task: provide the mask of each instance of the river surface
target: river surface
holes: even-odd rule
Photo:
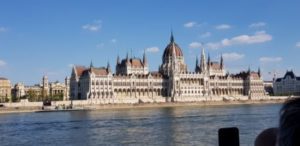
[[[143,108],[89,111],[42,113],[26,113],[4,114],[0,115],[0,146],[13,145],[27,146],[42,145],[58,145],[62,146],[69,145],[75,146],[96,145],[157,145],[161,146],[176,145],[218,146],[218,129],[224,127],[230,127],[235,126],[239,128],[240,136],[240,142],[242,146],[253,146],[255,138],[262,130],[269,127],[273,127],[278,125],[278,113],[282,104],[258,104],[256,105],[236,105],[216,106],[202,107],[204,106],[186,107]]]

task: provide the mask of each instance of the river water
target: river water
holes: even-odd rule
[[[176,145],[218,146],[218,129],[224,127],[230,127],[235,126],[239,128],[241,145],[253,145],[256,136],[264,129],[270,127],[278,126],[278,113],[282,104],[258,104],[256,105],[236,105],[216,106],[202,107],[204,106],[184,107],[146,108],[90,111],[65,112],[45,113],[28,113],[6,114],[0,115],[0,146],[13,145],[27,145],[31,146],[36,145],[70,145],[74,146],[95,145],[157,145],[161,146]]]

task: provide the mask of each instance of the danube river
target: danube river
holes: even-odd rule
[[[10,145],[27,145],[31,146],[36,145],[76,145],[80,146],[87,145],[157,145],[161,146],[176,145],[198,145],[202,146],[209,145],[215,146],[218,145],[218,129],[222,127],[230,127],[235,126],[239,128],[241,145],[253,145],[255,138],[259,132],[266,128],[278,125],[278,113],[282,104],[258,104],[254,105],[236,105],[216,106],[202,107],[204,106],[184,107],[144,108],[89,111],[65,112],[43,113],[0,114],[0,139],[1,146]]]

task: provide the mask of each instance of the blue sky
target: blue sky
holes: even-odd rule
[[[172,29],[177,43],[182,48],[189,70],[193,71],[195,66],[195,57],[200,55],[200,48],[203,47],[209,52],[212,59],[217,60],[223,54],[226,68],[229,72],[233,73],[250,68],[256,70],[260,66],[265,80],[270,80],[274,71],[281,77],[287,69],[291,69],[300,76],[300,66],[297,60],[300,52],[300,35],[299,31],[300,21],[299,17],[300,11],[300,1],[260,0],[230,0],[226,1],[212,0],[191,0],[187,1],[181,0],[132,0],[124,1],[118,0],[100,1],[46,0],[42,1],[36,0],[2,0],[0,7],[0,75],[9,78],[13,83],[22,82],[29,84],[39,83],[43,75],[48,75],[50,81],[63,81],[65,76],[70,76],[72,64],[88,66],[92,59],[94,66],[106,66],[108,60],[113,68],[118,54],[122,58],[132,51],[133,56],[142,57],[142,53],[146,49],[151,71],[155,71],[161,63],[161,57],[164,49],[169,42],[171,29]]]

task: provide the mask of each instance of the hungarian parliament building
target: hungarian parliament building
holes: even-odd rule
[[[261,77],[260,69],[256,72],[249,69],[236,74],[230,74],[226,72],[224,65],[223,57],[221,55],[220,62],[212,61],[208,55],[206,60],[205,50],[202,48],[200,61],[197,56],[194,72],[188,71],[187,66],[185,63],[183,52],[179,46],[174,40],[173,34],[171,34],[170,42],[166,47],[162,56],[162,63],[160,66],[158,71],[149,71],[149,66],[146,54],[144,53],[142,58],[130,57],[127,54],[126,58],[122,59],[118,56],[116,62],[115,73],[112,72],[109,62],[106,67],[94,67],[92,63],[89,67],[81,66],[75,66],[73,67],[70,79],[70,100],[89,100],[91,101],[120,99],[124,98],[129,99],[142,99],[147,101],[147,99],[160,99],[164,102],[174,102],[186,99],[206,99],[215,97],[232,98],[243,96],[252,99],[259,98],[265,96],[265,93],[263,81]]]

